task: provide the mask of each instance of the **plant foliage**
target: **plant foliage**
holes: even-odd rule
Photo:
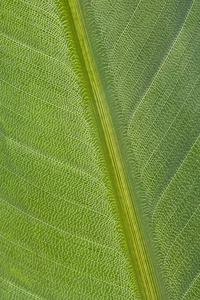
[[[200,298],[200,255],[200,183],[200,60],[199,56],[200,38],[200,1],[153,0],[0,0],[0,89],[1,93],[0,112],[0,152],[1,176],[0,203],[1,209],[0,228],[1,250],[1,299],[126,299],[181,299],[188,300]]]

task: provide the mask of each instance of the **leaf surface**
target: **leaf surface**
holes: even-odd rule
[[[1,234],[1,299],[198,299],[200,294],[199,259],[200,238],[199,211],[200,140],[199,79],[200,61],[199,56],[200,36],[199,23],[200,1],[98,1],[80,1],[36,0],[32,1],[8,0],[0,3],[0,38],[1,140]]]

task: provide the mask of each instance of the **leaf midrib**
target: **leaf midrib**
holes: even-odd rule
[[[97,69],[91,48],[80,6],[77,0],[62,0],[62,7],[65,7],[69,16],[76,45],[84,74],[86,78],[87,87],[92,99],[96,100],[91,104],[99,129],[104,147],[105,158],[109,167],[110,175],[110,179],[113,186],[113,191],[115,195],[116,204],[120,220],[125,236],[128,252],[132,267],[133,273],[141,299],[160,299],[160,295],[155,274],[140,223],[137,210],[134,204],[134,196],[130,188],[126,171],[123,162],[116,135],[102,84]]]

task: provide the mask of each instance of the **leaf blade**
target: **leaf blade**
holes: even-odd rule
[[[185,233],[181,238],[182,254],[177,243],[167,260],[167,264],[163,263],[168,248],[176,235],[186,223],[194,211],[198,210],[199,196],[198,180],[199,162],[197,158],[198,146],[190,154],[190,149],[199,135],[199,50],[199,3],[195,1],[156,1],[134,1],[130,3],[119,1],[115,5],[109,1],[102,4],[97,0],[82,6],[98,64],[104,83],[107,88],[110,110],[116,112],[112,115],[121,145],[123,156],[135,194],[146,236],[150,240],[149,245],[158,277],[164,276],[164,282],[160,281],[161,291],[167,290],[162,297],[172,299],[181,299],[186,291],[190,282],[199,274],[199,260],[197,250],[199,246],[198,238],[199,234],[190,225],[190,233],[195,239],[188,245],[189,236]],[[185,174],[176,178],[176,186],[170,186],[170,180],[173,180],[177,169],[179,174],[186,155],[191,155],[190,165],[184,166]],[[162,198],[156,218],[153,213],[155,205],[169,183],[171,194]],[[177,207],[176,214],[170,220],[171,208]],[[193,299],[198,299],[199,289],[194,290]],[[194,215],[195,223],[199,231],[199,218]],[[94,36],[97,31],[99,35],[98,39]],[[196,168],[191,158],[196,160]],[[181,196],[186,200],[181,203]],[[178,269],[170,267],[170,263]]]
[[[67,10],[58,1],[34,1],[30,3],[22,1],[8,1],[2,3],[4,13],[1,29],[1,49],[3,56],[1,63],[1,131],[1,243],[3,254],[1,255],[3,280],[4,299],[21,297],[25,299],[36,297],[43,299],[74,299],[110,297],[126,299],[134,297],[136,293],[122,233],[116,214],[114,199],[96,122],[93,116],[90,101],[90,96],[85,80]],[[11,13],[13,19],[8,19]]]

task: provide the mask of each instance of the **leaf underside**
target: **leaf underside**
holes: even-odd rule
[[[44,0],[2,0],[0,4],[0,146],[1,182],[0,197],[1,280],[0,299],[196,299],[200,299],[200,259],[199,255],[200,241],[200,181],[200,61],[199,57],[200,37],[200,1],[98,0],[72,1]]]

